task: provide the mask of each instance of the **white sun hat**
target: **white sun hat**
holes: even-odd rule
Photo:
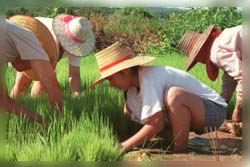
[[[92,50],[95,44],[95,36],[92,30],[92,26],[89,20],[83,17],[75,16],[64,14],[60,14],[53,19],[53,23],[52,24],[53,30],[57,38],[64,49],[66,51],[70,54],[76,56],[80,57],[87,56]]]

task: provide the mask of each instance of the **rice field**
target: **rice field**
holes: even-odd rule
[[[123,159],[123,154],[119,145],[119,141],[127,138],[129,133],[126,120],[123,116],[123,105],[124,101],[123,92],[113,88],[109,87],[108,82],[101,84],[90,90],[86,90],[87,86],[94,82],[99,76],[98,69],[95,58],[93,53],[93,55],[83,58],[81,64],[81,73],[82,93],[79,97],[75,97],[70,94],[70,90],[68,82],[68,58],[62,59],[57,66],[56,70],[58,79],[63,91],[63,105],[64,112],[59,116],[54,115],[51,111],[47,97],[29,98],[29,90],[26,95],[16,100],[21,103],[44,116],[44,118],[49,119],[50,123],[47,130],[38,125],[31,122],[23,118],[18,117],[12,114],[6,114],[7,121],[6,134],[7,143],[6,148],[6,156],[8,161],[119,161]],[[177,53],[162,55],[154,55],[157,60],[150,65],[167,65],[182,69],[185,69],[186,57]],[[221,80],[217,78],[216,82],[209,81],[205,72],[205,66],[197,65],[190,72],[195,76],[220,93]],[[10,92],[15,80],[15,72],[12,68],[8,68],[6,77],[8,89]],[[229,107],[232,108],[232,103]]]

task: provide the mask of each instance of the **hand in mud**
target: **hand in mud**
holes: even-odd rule
[[[226,125],[228,129],[229,132],[237,136],[241,136],[242,134],[241,135],[242,131],[242,122],[238,123],[239,122],[229,122],[231,123],[227,123]]]

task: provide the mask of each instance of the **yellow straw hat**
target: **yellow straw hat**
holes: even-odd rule
[[[56,61],[57,63],[58,56],[56,43],[53,37],[53,36],[47,27],[42,23],[38,20],[30,16],[24,15],[15,15],[11,17],[10,17],[9,21],[10,20],[21,26],[26,28],[33,32],[39,41],[41,45],[46,52],[48,56],[53,67],[55,67]],[[28,77],[34,80],[38,80],[38,78],[35,74],[32,69],[29,69],[24,71],[24,74]]]
[[[100,83],[106,79],[108,77],[124,69],[130,68],[131,67],[148,63],[154,60],[155,59],[154,57],[146,56],[133,56],[131,52],[126,48],[122,47],[120,43],[118,42],[117,42],[112,45],[101,51],[96,54],[96,58],[99,69],[101,75],[102,76],[91,85],[87,88],[89,89]]]

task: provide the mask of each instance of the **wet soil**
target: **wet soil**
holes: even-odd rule
[[[220,131],[216,131],[216,132],[212,132],[199,135],[191,131],[189,137],[188,149],[187,153],[179,154],[173,154],[171,151],[170,144],[166,142],[163,138],[157,137],[146,143],[142,146],[138,147],[133,150],[129,152],[124,156],[124,160],[129,161],[213,161],[217,160],[224,161],[243,161],[242,148],[242,137],[236,136],[232,134]],[[217,147],[211,147],[212,144],[216,145],[216,134],[217,132]],[[211,149],[216,148],[218,149]]]

